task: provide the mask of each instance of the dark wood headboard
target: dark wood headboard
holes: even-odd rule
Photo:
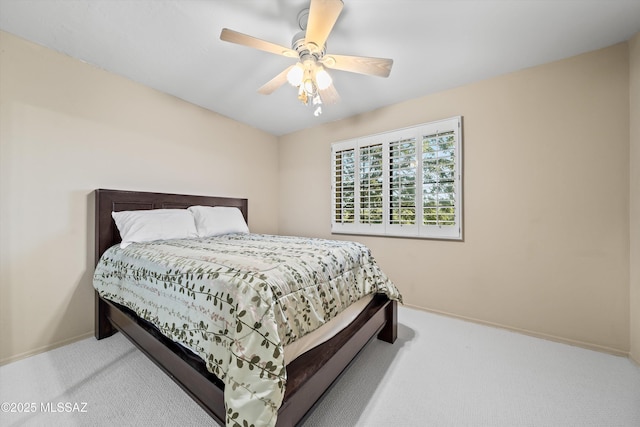
[[[227,206],[239,208],[248,224],[248,200],[241,198],[216,197],[145,192],[98,189],[95,192],[95,265],[103,253],[110,247],[120,242],[121,238],[110,213],[115,211],[161,209],[185,209],[193,205],[212,206]]]

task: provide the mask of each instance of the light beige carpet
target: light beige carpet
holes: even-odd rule
[[[399,307],[399,339],[394,345],[372,340],[350,367],[318,404],[303,423],[304,427],[379,426],[459,426],[640,427],[640,368],[625,358],[609,355],[406,308]],[[33,357],[0,367],[0,401],[16,405],[34,404],[35,411],[27,413],[0,412],[0,426],[177,426],[198,426],[217,425],[186,394],[119,333],[101,342],[91,338]]]

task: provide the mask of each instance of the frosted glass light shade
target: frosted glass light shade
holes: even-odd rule
[[[291,68],[287,74],[287,79],[289,83],[293,86],[298,87],[302,82],[304,71],[300,63],[298,63],[292,68]]]
[[[322,68],[320,68],[316,73],[316,82],[318,89],[323,90],[327,88],[331,85],[332,81],[332,79],[328,72]]]

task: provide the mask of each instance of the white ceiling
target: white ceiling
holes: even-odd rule
[[[304,0],[0,0],[0,28],[4,30],[275,135],[281,135],[468,83],[604,47],[627,40],[640,30],[640,0],[474,0],[344,0],[345,6],[327,42],[327,52],[338,54],[392,58],[394,62],[390,77],[386,79],[330,70],[341,99],[338,105],[325,105],[321,117],[313,117],[313,107],[301,104],[293,87],[285,85],[269,96],[257,94],[257,89],[291,64],[294,60],[219,40],[220,31],[225,27],[289,47],[294,34],[298,31],[297,14],[309,4]]]

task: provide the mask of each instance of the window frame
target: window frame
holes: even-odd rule
[[[419,238],[426,239],[463,240],[463,194],[462,115],[450,118],[367,136],[336,142],[331,145],[331,233]],[[425,179],[423,175],[425,162],[423,155],[423,145],[426,138],[441,136],[453,132],[453,182],[446,185],[453,185],[453,193],[454,221],[453,225],[424,225],[424,195]],[[411,182],[411,168],[414,172],[413,181],[415,187],[413,200],[415,212],[412,224],[392,223],[391,214],[391,174],[392,168],[390,146],[405,140],[414,140],[414,165],[394,170],[404,170],[395,176],[399,179],[403,178],[402,174],[408,172],[409,178],[407,182]],[[382,145],[382,222],[373,224],[361,222],[361,171],[365,177],[371,171],[361,164],[361,149]],[[353,206],[349,212],[353,219],[352,222],[337,221],[336,215],[337,209],[345,204],[343,199],[338,202],[336,197],[338,174],[336,167],[337,155],[353,150],[354,170]],[[406,208],[412,210],[411,202]],[[443,185],[439,180],[435,185]],[[445,194],[444,199],[452,197]],[[435,198],[440,199],[440,192]]]

